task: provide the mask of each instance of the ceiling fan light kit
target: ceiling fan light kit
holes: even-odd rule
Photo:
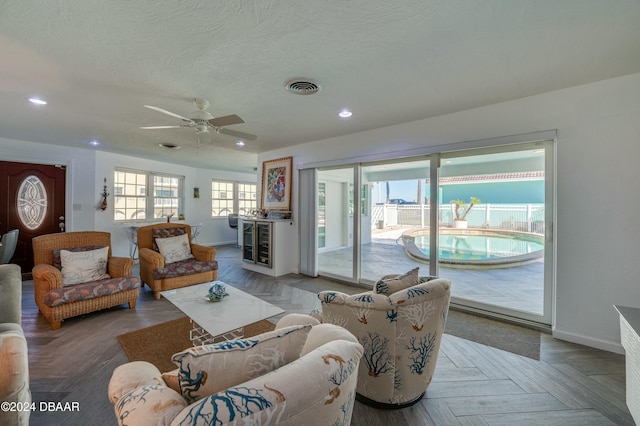
[[[143,105],[147,108],[181,120],[187,124],[176,125],[150,126],[139,127],[142,129],[151,130],[181,128],[191,128],[195,130],[197,137],[198,143],[202,142],[200,136],[204,134],[210,135],[209,128],[214,129],[216,133],[235,137],[249,141],[257,140],[257,135],[224,128],[231,125],[246,123],[240,116],[233,114],[215,118],[211,113],[206,110],[210,105],[209,101],[201,98],[194,98],[193,101],[197,108],[191,115],[191,119],[152,105]]]

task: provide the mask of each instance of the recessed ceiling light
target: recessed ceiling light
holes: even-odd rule
[[[181,146],[173,144],[167,143],[160,143],[159,146],[168,149],[179,149],[180,147]]]
[[[37,97],[33,97],[28,99],[28,100],[34,104],[39,105],[46,105],[47,103],[47,102]]]
[[[97,146],[100,145],[100,142],[96,140],[92,140],[88,143],[93,146]]]
[[[236,143],[236,144],[238,147],[242,147],[245,146],[245,142],[241,140],[238,140]]]
[[[346,109],[344,109],[337,115],[342,118],[349,118],[352,116],[352,112]]]

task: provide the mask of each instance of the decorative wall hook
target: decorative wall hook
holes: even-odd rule
[[[104,184],[102,196],[102,201],[100,206],[100,210],[106,210],[108,205],[107,202],[107,198],[109,194],[107,190],[107,180],[105,176],[104,180]]]

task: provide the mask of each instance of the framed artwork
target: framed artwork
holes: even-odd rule
[[[262,201],[261,208],[267,210],[280,210],[289,211],[291,207],[292,166],[292,157],[287,157],[263,162],[262,179]]]

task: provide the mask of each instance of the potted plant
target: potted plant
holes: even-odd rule
[[[455,218],[454,221],[454,228],[467,228],[467,222],[466,218],[473,206],[482,202],[476,197],[470,197],[470,203],[468,204],[464,201],[459,199],[457,200],[452,200],[450,203],[454,205]]]

